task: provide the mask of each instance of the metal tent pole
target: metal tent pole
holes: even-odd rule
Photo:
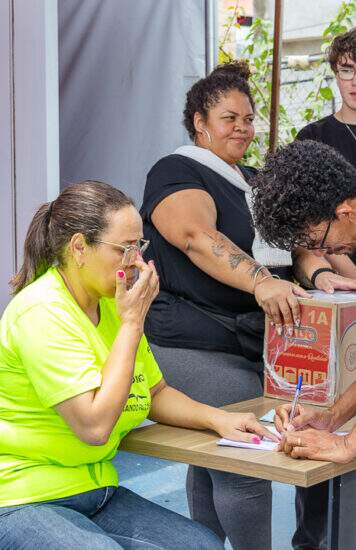
[[[271,106],[270,115],[270,126],[269,149],[270,152],[274,152],[278,142],[278,121],[279,113],[280,91],[281,58],[282,46],[282,31],[283,9],[283,0],[275,0],[274,27],[274,46],[273,51],[272,74]]]

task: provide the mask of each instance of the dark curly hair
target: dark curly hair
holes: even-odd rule
[[[187,93],[184,113],[183,123],[189,134],[190,138],[194,141],[196,135],[196,131],[194,125],[194,113],[199,112],[206,118],[209,110],[218,103],[221,96],[232,90],[237,90],[247,96],[254,111],[255,105],[248,82],[250,71],[248,63],[242,60],[237,60],[226,64],[218,65],[207,77],[197,81]]]
[[[328,60],[333,71],[336,72],[337,68],[337,63],[341,61],[348,54],[355,63],[356,59],[356,26],[349,31],[334,38],[327,52],[328,56]]]
[[[316,244],[308,233],[309,227],[335,218],[336,207],[348,198],[356,197],[356,171],[354,167],[332,148],[325,144],[309,140],[297,140],[267,157],[266,165],[252,180],[254,223],[264,240],[271,245],[288,250],[292,249],[295,244],[302,243],[312,246]]]

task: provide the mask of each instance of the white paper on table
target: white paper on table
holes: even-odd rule
[[[270,410],[258,419],[261,421],[274,423],[272,422],[274,422],[275,413],[275,410],[274,408]]]
[[[151,420],[147,418],[144,420],[138,425],[133,429],[135,429],[151,425],[156,424],[156,422]]]
[[[217,445],[229,446],[241,448],[252,449],[264,451],[272,451],[277,449],[278,443],[276,443],[267,439],[263,438],[259,444],[247,443],[248,442],[236,441],[223,438],[217,441]],[[267,429],[276,435],[280,438],[281,436],[274,426],[268,426]],[[337,435],[346,435],[350,432],[333,432]]]
[[[239,441],[235,441],[223,438],[216,443],[219,445],[231,446],[235,447],[252,449],[261,450],[267,450],[271,451],[276,449],[279,444],[264,438],[263,438],[260,443],[256,444]],[[280,437],[280,435],[274,426],[268,426],[267,429],[272,433]]]

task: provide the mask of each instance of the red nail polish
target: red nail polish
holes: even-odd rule
[[[117,276],[122,279],[125,277],[125,272],[120,270],[118,271],[117,272]]]
[[[256,444],[260,444],[261,443],[261,439],[257,436],[254,436],[252,439],[252,443]]]

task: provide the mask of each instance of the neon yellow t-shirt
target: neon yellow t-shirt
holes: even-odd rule
[[[144,336],[137,351],[133,380],[127,403],[106,444],[101,446],[90,446],[79,439],[53,407],[62,401],[101,386],[101,371],[120,326],[113,300],[103,298],[100,302],[100,323],[96,328],[73,299],[57,270],[51,267],[44,275],[21,291],[9,304],[0,323],[0,507],[65,497],[109,485],[118,486],[117,472],[111,462],[123,437],[147,417],[151,405],[150,389],[161,380],[162,375]]]

